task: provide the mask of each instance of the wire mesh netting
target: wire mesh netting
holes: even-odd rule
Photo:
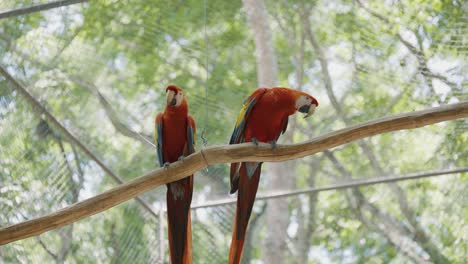
[[[131,180],[156,167],[157,161],[152,137],[154,116],[165,107],[165,86],[174,83],[184,88],[198,129],[197,148],[203,148],[202,132],[209,145],[226,144],[243,101],[257,86],[258,76],[264,67],[272,67],[278,84],[303,90],[317,97],[321,104],[312,120],[291,117],[288,129],[279,143],[297,143],[321,134],[374,118],[467,100],[467,4],[462,1],[230,1],[109,1],[101,0],[0,19],[0,63],[48,112],[43,111],[10,81],[0,76],[0,227],[6,226],[47,214],[105,191],[123,181]],[[467,260],[466,173],[457,173],[433,178],[323,192],[311,192],[257,200],[250,220],[243,258],[244,263],[406,263],[462,263]],[[263,166],[259,196],[348,182],[352,180],[467,167],[467,119],[412,130],[380,135],[298,160]],[[166,187],[160,187],[124,204],[57,230],[0,247],[0,263],[168,263],[165,199]],[[221,163],[196,173],[192,215],[194,263],[227,263],[235,206],[229,194],[229,166]],[[0,3],[0,13],[52,1],[7,0]],[[274,65],[264,65],[259,54],[264,48],[272,54]],[[268,43],[256,41],[263,33],[271,39]],[[258,2],[265,12],[247,12],[255,7]],[[51,122],[48,114],[54,116],[64,127]],[[78,141],[67,136],[64,129],[72,133]],[[77,141],[86,147],[95,156],[90,156]]]

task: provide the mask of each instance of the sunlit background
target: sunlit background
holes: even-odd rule
[[[253,17],[247,12],[253,1],[96,0],[0,19],[0,64],[82,144],[73,141],[10,82],[0,75],[0,223],[2,227],[53,212],[68,205],[93,196],[118,185],[119,180],[129,181],[158,166],[152,137],[155,115],[164,109],[166,85],[176,84],[186,90],[190,113],[196,118],[198,133],[197,148],[228,143],[238,113],[245,98],[258,87],[259,72],[269,69],[278,72],[269,81],[275,85],[300,89],[313,95],[321,103],[315,115],[306,120],[294,115],[279,143],[300,142],[325,133],[375,118],[467,100],[468,2],[454,0],[412,1],[408,0],[256,1],[267,9]],[[458,174],[343,190],[315,192],[256,201],[250,223],[243,258],[244,263],[462,263],[468,259],[467,192],[468,174]],[[280,191],[292,191],[382,176],[395,176],[468,167],[468,140],[467,119],[461,119],[413,130],[384,134],[294,161],[264,166],[258,195],[267,195]],[[165,199],[166,187],[159,187],[133,200],[60,229],[0,247],[0,263],[168,263]],[[195,178],[192,218],[194,263],[227,263],[235,205],[221,202],[237,196],[229,196],[228,164],[219,164],[198,172]],[[0,0],[0,15],[10,10],[51,2],[36,0]],[[266,64],[257,59],[255,50],[264,47],[275,60]],[[270,37],[270,42],[256,43],[258,30]],[[93,156],[82,149],[84,145]]]

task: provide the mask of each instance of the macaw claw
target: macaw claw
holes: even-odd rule
[[[271,141],[270,142],[270,143],[272,147],[273,150],[276,150],[277,148],[277,142],[273,140]]]
[[[164,169],[168,169],[170,165],[170,163],[169,162],[165,162],[163,165]]]
[[[255,146],[257,146],[258,148],[259,144],[259,142],[254,136],[251,140],[251,142],[255,144]]]
[[[183,161],[185,158],[185,156],[181,155],[178,159],[178,161]]]

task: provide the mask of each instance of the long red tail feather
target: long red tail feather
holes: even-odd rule
[[[240,263],[248,224],[255,198],[258,187],[261,169],[261,163],[257,168],[250,179],[247,175],[245,163],[242,163],[240,171],[238,194],[236,213],[234,226],[232,236],[229,258],[228,264],[236,264]]]
[[[191,176],[169,184],[168,183],[167,200],[168,229],[169,237],[169,247],[171,263],[174,264],[192,264],[192,237],[191,226],[190,207],[192,196],[192,186],[193,176]]]

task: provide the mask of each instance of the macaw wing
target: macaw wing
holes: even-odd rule
[[[255,91],[244,103],[242,108],[238,116],[229,144],[234,144],[241,143],[245,142],[244,135],[244,130],[247,123],[250,115],[256,104],[264,94],[268,90],[265,88],[260,88]]]
[[[236,144],[245,142],[244,131],[245,133],[245,127],[249,119],[250,115],[256,104],[261,98],[267,90],[266,88],[259,88],[245,101],[237,119],[229,144]],[[239,178],[240,163],[232,163],[231,165],[230,172],[231,188],[230,192],[231,194],[238,190]]]
[[[162,167],[164,165],[163,148],[163,140],[162,136],[163,126],[163,117],[162,119],[163,114],[159,113],[156,118],[155,123],[154,138],[157,150],[157,153],[159,164]]]
[[[282,133],[280,134],[284,134],[286,131],[288,126],[289,116],[285,116],[282,121]],[[278,137],[279,139],[279,134]]]
[[[192,116],[190,115],[188,115],[187,122],[187,153],[184,153],[185,157],[186,156],[195,152],[195,148],[196,132],[196,127],[195,122]]]

